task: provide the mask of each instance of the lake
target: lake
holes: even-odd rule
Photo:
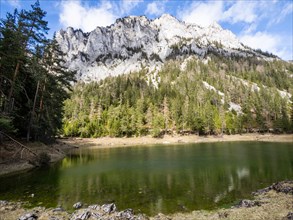
[[[33,206],[38,205],[49,207],[55,207],[59,205],[66,209],[72,209],[72,205],[79,201],[88,204],[96,203],[100,204],[115,202],[119,210],[131,208],[137,213],[142,212],[152,216],[160,212],[167,214],[202,209],[208,210],[223,207],[229,207],[241,199],[251,198],[251,192],[270,185],[274,182],[293,178],[293,143],[236,142],[227,143],[210,143],[170,145],[143,146],[119,148],[97,149],[82,148],[72,151],[70,155],[60,162],[50,167],[38,169],[32,171],[0,178],[0,200],[16,200],[29,201]]]

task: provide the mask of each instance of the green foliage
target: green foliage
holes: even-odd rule
[[[11,133],[17,132],[16,131],[14,127],[12,118],[5,116],[0,115],[0,132]]]
[[[67,92],[73,79],[74,73],[67,70],[64,66],[64,61],[60,58],[63,56],[55,40],[49,40],[46,36],[49,29],[45,20],[46,12],[41,9],[38,0],[32,5],[30,10],[23,10],[19,11],[15,10],[13,14],[8,13],[6,17],[0,21],[0,102],[0,114],[8,117],[10,123],[4,122],[5,126],[11,127],[7,130],[17,129],[17,135],[28,138],[26,140],[38,140],[51,138],[55,136],[62,125],[63,102],[68,96]]]
[[[271,130],[285,132],[291,132],[292,106],[289,105],[288,98],[281,98],[279,90],[285,90],[292,93],[293,83],[289,76],[293,73],[292,65],[282,61],[265,62],[249,58],[232,60],[212,55],[207,65],[196,59],[187,61],[186,70],[180,70],[180,63],[176,61],[168,61],[157,75],[158,87],[149,80],[145,80],[149,77],[144,71],[115,77],[109,77],[99,82],[93,82],[88,84],[80,83],[76,84],[70,98],[65,101],[63,131],[65,136],[76,136],[93,137],[110,136],[117,137],[150,135],[157,138],[166,133],[179,133],[220,134],[224,133],[229,134],[258,131],[267,131]],[[241,106],[241,113],[230,108],[230,101]],[[214,87],[217,91],[205,87],[203,81]],[[267,74],[273,71],[279,74]],[[217,92],[224,92],[224,97]],[[260,89],[255,89],[257,84]]]

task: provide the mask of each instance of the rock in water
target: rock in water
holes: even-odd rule
[[[34,220],[38,219],[38,216],[33,213],[30,213],[26,214],[20,217],[18,220]]]
[[[111,213],[116,211],[116,209],[117,209],[115,204],[113,203],[109,203],[111,204],[106,204],[102,205],[101,210],[102,208],[103,212],[110,214]]]
[[[83,204],[80,202],[78,202],[74,204],[73,207],[74,209],[78,209],[82,207]]]

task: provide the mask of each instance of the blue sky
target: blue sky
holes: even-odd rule
[[[108,0],[40,0],[41,6],[48,13],[46,18],[49,23],[50,33],[51,37],[55,31],[70,26],[81,29],[87,32],[93,30],[97,26],[106,26],[112,24],[118,18],[130,15],[145,15],[149,18],[153,19],[160,16],[164,13],[168,13],[183,21],[190,23],[196,23],[203,26],[207,26],[216,20],[223,28],[231,30],[243,43],[249,46],[271,52],[286,60],[293,60],[293,0],[265,0],[261,1],[253,0],[231,0],[227,1],[217,0],[212,1],[170,0]],[[12,12],[14,8],[23,9],[27,9],[36,1],[26,0],[0,0],[0,14],[1,18],[5,17],[7,12]]]

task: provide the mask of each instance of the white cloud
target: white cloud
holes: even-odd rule
[[[148,4],[147,7],[146,11],[145,12],[146,14],[158,16],[164,13],[165,11],[165,2],[163,1],[159,2],[153,2]]]
[[[221,20],[226,21],[227,21],[233,24],[239,22],[251,23],[254,22],[257,16],[255,10],[257,6],[257,2],[245,1],[238,1],[234,4],[227,10],[223,13]]]
[[[255,23],[251,23],[253,24],[250,24],[245,27],[244,26],[243,33],[248,34],[253,32],[256,31],[257,27],[257,24]]]
[[[195,2],[189,6],[189,7],[182,11],[179,11],[178,17],[184,21],[190,23],[194,23],[203,26],[208,26],[215,21],[219,21],[222,17],[223,11],[223,2],[221,1],[212,1],[208,2]]]
[[[20,1],[21,0],[8,0],[8,3],[13,7],[19,8],[21,6]]]
[[[141,3],[144,1],[142,0],[122,0],[120,4],[121,15],[122,14],[128,14],[130,12]]]
[[[290,48],[292,48],[292,42],[290,46],[290,42],[284,43],[285,39],[290,39],[290,37],[286,37],[275,34],[271,34],[266,32],[257,32],[254,34],[245,34],[241,36],[239,36],[241,42],[255,49],[260,49],[263,51],[267,51],[276,55],[286,60],[292,59],[292,52]],[[291,38],[292,40],[292,35]]]
[[[63,27],[68,27],[79,28],[87,32],[94,30],[98,26],[106,26],[111,24],[115,21],[116,17],[113,12],[111,3],[107,2],[102,2],[100,6],[95,7],[91,7],[82,5],[80,1],[63,1],[61,4],[61,12],[59,16],[59,21]]]
[[[257,2],[245,1],[226,2],[220,1],[208,1],[206,2],[195,2],[183,10],[178,12],[179,17],[183,20],[190,23],[195,23],[203,26],[207,26],[214,22],[224,21],[229,23],[234,24],[238,22],[253,23],[257,18],[256,7],[257,9]]]
[[[280,43],[280,37],[270,34],[263,32],[258,32],[254,34],[249,34],[241,36],[240,37],[240,41],[249,46],[256,49],[260,49],[265,51],[274,52],[272,51],[276,52],[277,45]]]
[[[272,25],[280,23],[287,15],[291,13],[292,15],[293,11],[293,3],[291,2],[284,6],[281,12],[279,12],[277,16],[272,16],[272,20],[269,23],[269,25]]]

